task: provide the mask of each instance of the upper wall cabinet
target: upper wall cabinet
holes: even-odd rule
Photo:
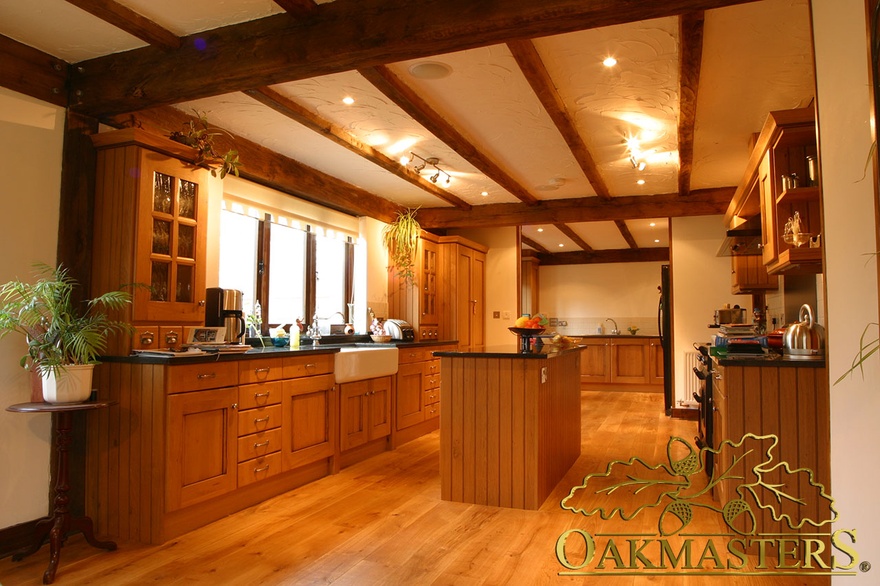
[[[769,274],[798,274],[822,272],[821,234],[822,230],[820,181],[814,108],[808,108],[770,112],[757,140],[742,182],[736,192],[725,217],[728,227],[732,229],[760,212],[762,231],[762,258]],[[795,239],[786,233],[786,225],[795,218],[799,219],[800,237]]]
[[[93,135],[93,142],[98,150],[97,159],[93,259],[92,293],[96,294],[137,282],[129,315],[122,317],[135,325],[168,323],[181,324],[204,324],[207,193],[207,171],[185,161],[192,158],[194,150],[169,140],[154,136],[137,129],[126,129]],[[122,341],[114,350],[128,353]]]

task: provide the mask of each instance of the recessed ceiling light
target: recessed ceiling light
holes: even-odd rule
[[[659,243],[660,241],[659,239],[655,239],[654,242],[655,243]]]
[[[448,65],[444,63],[432,61],[426,61],[413,64],[409,68],[409,73],[414,77],[421,79],[428,79],[433,80],[448,77],[452,72],[452,68]]]
[[[482,191],[481,194],[481,196],[485,197],[489,195],[490,194],[486,191]]]
[[[604,66],[609,67],[609,68],[614,66],[617,64],[617,60],[613,57],[612,56],[608,56],[602,62]]]
[[[537,232],[539,232],[539,233],[544,231],[544,229],[543,228],[539,228],[538,227]]]
[[[643,185],[647,182],[643,179],[639,179],[638,181],[637,179],[637,184],[639,185]]]
[[[342,100],[343,104],[349,105],[353,104],[355,101],[353,97],[349,96],[345,96]]]
[[[649,225],[651,227],[655,227],[656,225],[656,223],[654,222],[650,222]]]
[[[558,246],[559,247],[561,248],[565,246],[564,245],[563,243],[559,243]]]

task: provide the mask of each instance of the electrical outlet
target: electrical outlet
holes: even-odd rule
[[[492,317],[494,318],[492,319],[500,319],[501,315],[500,316],[500,311],[493,311]]]
[[[510,319],[510,311],[503,311],[503,319],[508,320]]]

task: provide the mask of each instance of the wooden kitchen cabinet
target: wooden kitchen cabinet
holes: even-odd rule
[[[391,430],[391,391],[392,387],[391,376],[340,384],[340,450],[344,451],[352,449],[372,441],[390,436]]]
[[[757,291],[774,290],[778,289],[778,275],[770,275],[761,255],[733,255],[731,259],[731,290],[733,294],[749,294]]]
[[[171,140],[153,136],[139,129],[126,129],[92,135],[97,151],[93,255],[91,291],[95,295],[133,283],[144,285],[132,288],[133,302],[119,317],[137,326],[151,324],[204,324],[204,310],[206,262],[207,170],[190,165],[195,151]],[[118,336],[107,351],[113,354],[127,354],[132,347],[129,336]]]
[[[651,392],[662,391],[664,382],[663,349],[659,337],[601,336],[581,337],[578,343],[582,348],[581,355],[581,385],[584,390],[634,390]]]
[[[580,363],[581,371],[581,383],[611,383],[611,342],[609,338],[581,338],[579,344],[583,346]]]
[[[439,415],[440,405],[439,390],[442,376],[439,359],[433,357],[433,352],[451,350],[457,347],[453,344],[440,344],[423,347],[399,348],[398,371],[394,378],[394,389],[392,447],[398,446],[439,428]]]
[[[237,463],[236,454],[238,414],[235,408],[238,398],[238,389],[234,387],[177,394],[168,397],[168,437],[166,511],[174,511],[233,491],[237,485]]]
[[[282,384],[283,417],[282,458],[283,470],[290,470],[328,458],[333,457],[336,447],[336,433],[338,407],[335,381],[332,373],[296,379],[285,379]]]
[[[611,339],[611,383],[638,384],[647,384],[649,380],[649,351],[648,338],[628,338],[620,336]]]
[[[664,352],[661,340],[658,338],[650,338],[648,342],[649,349],[648,358],[649,369],[648,370],[648,384],[662,386],[664,383]]]
[[[459,237],[441,237],[440,241],[442,278],[441,315],[440,331],[443,339],[457,340],[459,348],[481,348],[485,342],[485,266],[487,249],[478,244]]]
[[[396,396],[395,401],[396,407],[395,424],[398,431],[423,422],[426,418],[424,402],[425,382],[424,351],[417,351],[403,350],[399,359],[398,372],[396,376]],[[417,360],[403,358],[404,353],[412,354],[417,353]]]
[[[412,282],[408,282],[397,273],[396,269],[389,267],[388,291],[388,317],[405,320],[413,326],[419,341],[435,340],[439,338],[439,303],[438,296],[439,276],[439,252],[437,236],[422,231],[416,255],[416,263]]]

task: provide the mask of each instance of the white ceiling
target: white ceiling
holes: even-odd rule
[[[534,45],[613,197],[673,193],[678,190],[679,63],[681,43],[677,18],[664,18],[535,39]],[[760,130],[768,111],[806,106],[813,99],[814,85],[808,0],[767,0],[706,11],[691,183],[691,189],[735,186],[743,176],[750,136]],[[388,65],[405,83],[536,198],[543,200],[595,196],[595,192],[505,44]],[[519,201],[420,125],[357,72],[353,71],[276,85],[272,88],[395,159],[410,150],[423,157],[438,157],[438,165],[453,178],[447,190],[474,206]],[[176,104],[179,109],[205,111],[211,123],[406,207],[445,207],[449,204],[265,106],[241,92]],[[71,63],[144,46],[144,42],[62,0],[0,2],[0,33]],[[124,5],[180,36],[284,12],[271,0],[119,0]],[[595,250],[629,248],[614,222],[587,222],[568,225]],[[625,222],[639,247],[668,247],[668,221],[664,218]],[[580,249],[553,225],[524,226],[522,233],[551,251]],[[641,144],[649,156],[648,168],[640,172],[631,165],[623,138],[651,130],[656,137]],[[452,73],[443,79],[420,79],[410,74],[410,67],[425,60],[448,65]],[[608,55],[619,61],[609,69],[600,62]],[[346,95],[356,100],[351,106],[340,102]]]

